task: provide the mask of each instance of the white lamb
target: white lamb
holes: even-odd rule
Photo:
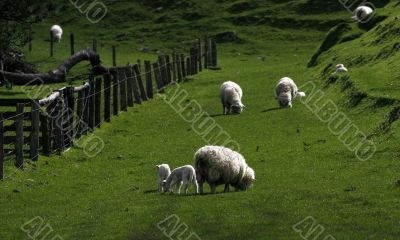
[[[170,168],[168,164],[161,164],[156,166],[157,170],[157,174],[158,178],[157,182],[158,184],[158,190],[159,192],[163,192],[164,190],[164,185],[166,180],[169,176],[171,173],[171,172]]]
[[[255,180],[255,173],[253,169],[248,166],[243,156],[239,153],[227,148],[220,146],[206,146],[199,149],[195,154],[194,159],[197,177],[199,184],[199,192],[203,194],[203,185],[206,180],[209,183],[212,193],[216,193],[216,186],[223,184],[225,185],[224,192],[229,192],[229,185],[232,185],[237,191],[242,190],[246,190],[252,187],[253,183]]]
[[[343,65],[345,64],[339,64],[337,65],[336,66],[336,72],[335,70],[334,74],[339,73],[343,73],[348,72],[348,69]]]
[[[358,6],[354,12],[355,14],[352,18],[361,22],[365,22],[365,21],[369,20],[369,18],[374,12],[374,11],[371,7],[367,6]]]
[[[277,85],[275,91],[275,95],[278,100],[281,107],[288,107],[292,108],[292,100],[297,97],[304,97],[307,95],[303,92],[298,92],[298,88],[297,86],[291,78],[285,77],[281,79],[280,80]]]
[[[61,27],[58,25],[53,25],[50,30],[52,34],[54,40],[58,42],[60,42],[62,38],[63,31]]]
[[[244,106],[241,101],[243,94],[241,87],[237,84],[231,81],[227,81],[222,84],[220,90],[220,94],[221,100],[223,107],[223,114],[228,114],[232,113],[239,114],[243,111]]]
[[[166,192],[172,192],[173,186],[176,184],[177,193],[180,194],[180,190],[182,182],[183,182],[185,195],[186,193],[187,195],[189,185],[191,182],[194,186],[196,195],[198,192],[198,185],[196,177],[195,169],[190,165],[187,165],[180,167],[173,170],[167,179],[165,183],[166,188],[165,189]]]

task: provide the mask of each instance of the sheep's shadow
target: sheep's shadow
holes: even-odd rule
[[[284,108],[278,107],[273,107],[275,108],[271,108],[261,111],[262,112],[269,112],[274,111],[281,110]]]
[[[218,192],[214,193],[208,192],[200,194],[191,193],[185,194],[181,192],[181,194],[173,193],[159,193],[157,189],[155,190],[148,190],[144,191],[144,194],[158,193],[163,196],[168,196],[185,197],[196,196],[198,197],[212,195],[228,194],[232,194],[242,192],[240,191]]]
[[[156,190],[148,190],[144,191],[144,194],[157,193],[158,192],[157,188]]]

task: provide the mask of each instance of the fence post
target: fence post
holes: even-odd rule
[[[113,67],[116,67],[117,63],[116,62],[116,48],[113,44],[112,49],[112,55]]]
[[[178,82],[182,82],[182,73],[181,62],[180,55],[178,54],[176,54],[176,59],[177,75],[177,80]]]
[[[126,81],[125,68],[121,68],[123,67],[119,68],[118,69],[118,76],[120,92],[120,106],[121,111],[127,111],[127,106],[126,102],[127,98],[126,91]]]
[[[88,100],[89,98],[89,119],[88,123],[89,131],[93,131],[94,129],[94,124],[95,106],[95,97],[94,99],[95,91],[95,85],[94,81],[93,76],[90,76],[89,81],[90,88],[89,93]]]
[[[23,130],[24,110],[24,104],[22,103],[18,103],[16,109],[15,125],[16,127],[16,137],[15,146],[16,160],[15,167],[23,169],[23,163],[24,159],[23,152],[24,141]]]
[[[202,70],[202,51],[201,42],[200,38],[198,39],[197,40],[197,53],[198,69],[200,73]]]
[[[3,146],[4,131],[3,126],[4,126],[3,122],[4,122],[3,114],[1,112],[0,115],[0,180],[3,180],[4,178],[4,144]]]
[[[31,104],[31,125],[30,146],[30,160],[35,161],[39,160],[38,159],[39,151],[39,130],[40,122],[39,124],[40,119],[39,118],[40,114],[40,110],[39,103],[38,102],[34,100]]]
[[[89,87],[86,87],[84,90],[84,113],[83,117],[84,121],[84,129],[82,129],[82,134],[87,134],[89,123],[89,114],[90,116],[89,101],[90,89],[91,87],[89,82]]]
[[[118,104],[118,93],[119,95],[118,86],[118,73],[117,69],[114,68],[113,73],[112,71],[113,81],[113,115],[118,115],[118,109],[119,111]]]
[[[214,38],[211,42],[212,56],[212,66],[216,68],[217,66],[218,68],[217,55],[217,44]]]
[[[54,37],[52,31],[50,31],[50,57],[53,57],[54,53]]]
[[[56,150],[59,154],[64,148],[64,143],[65,143],[64,139],[64,135],[62,131],[63,115],[63,105],[62,101],[58,101],[56,107],[57,119],[55,119],[55,134]]]
[[[148,100],[144,86],[141,75],[140,69],[138,64],[134,64],[136,65],[133,65],[133,69],[135,77],[136,80],[139,86],[140,93],[141,99],[141,100],[146,101]]]
[[[134,106],[133,97],[133,86],[134,78],[133,80],[131,70],[129,65],[125,68],[125,72],[127,84],[127,104],[129,107],[133,107]]]
[[[74,55],[75,53],[75,44],[74,33],[71,33],[70,36],[70,45],[71,55]]]
[[[127,69],[127,73],[129,73],[132,80],[133,94],[134,94],[135,102],[139,104],[143,103],[142,102],[142,100],[139,88],[137,77],[136,75],[137,75],[136,71],[135,71],[133,66],[129,66]]]
[[[95,127],[100,128],[101,124],[101,101],[102,83],[102,79],[100,78],[96,78],[95,83]]]
[[[111,113],[110,109],[111,105],[111,77],[110,73],[106,73],[105,75],[104,73],[104,119],[106,122],[110,122],[111,117],[110,113]]]
[[[66,90],[67,107],[66,111],[67,117],[67,129],[66,133],[68,141],[68,147],[69,147],[73,146],[74,132],[74,123],[75,107],[74,88],[75,87],[67,87]]]
[[[208,67],[208,36],[205,36],[204,43],[204,68],[207,69]]]
[[[182,77],[182,81],[183,80],[186,78],[187,74],[185,66],[185,59],[184,54],[181,54],[181,59],[180,57],[181,63]]]
[[[42,151],[44,155],[49,156],[51,151],[50,146],[51,148],[50,141],[50,131],[49,127],[48,116],[45,114],[40,114],[40,126],[42,137]]]
[[[151,99],[153,99],[154,96],[153,91],[153,86],[151,70],[151,65],[150,61],[144,61],[145,68],[146,82],[146,87],[147,97]]]
[[[167,79],[169,85],[171,82],[171,68],[170,57],[169,55],[165,55],[165,62],[167,74]]]
[[[77,113],[78,117],[77,122],[78,120],[77,126],[76,133],[75,137],[79,140],[82,134],[83,125],[84,107],[84,93],[85,93],[84,89],[83,89],[78,92],[77,107]]]
[[[46,114],[43,115],[46,117],[46,118],[48,130],[47,132],[48,136],[48,155],[50,155],[50,154],[54,148],[55,145],[54,138],[55,140],[54,133],[55,117],[57,113],[56,108],[57,100],[53,100],[46,108]],[[44,145],[43,148],[43,150],[46,154],[46,150]],[[42,130],[42,135],[43,133],[43,128]],[[46,143],[45,141],[44,144]]]
[[[191,63],[190,58],[191,57],[187,57],[186,60],[186,76],[188,76],[192,75],[191,72],[191,66],[190,61]]]
[[[172,55],[172,61],[171,66],[172,68],[173,82],[177,82],[177,78],[176,63],[177,58],[176,55],[175,51]]]
[[[153,69],[157,85],[157,89],[158,93],[163,93],[164,91],[164,86],[163,84],[160,70],[159,65],[158,63],[153,63]]]
[[[167,72],[166,65],[165,57],[164,55],[160,55],[159,58],[159,66],[161,74],[161,78],[163,83],[163,86],[169,85],[168,84]]]

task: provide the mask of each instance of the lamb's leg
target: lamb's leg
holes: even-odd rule
[[[214,184],[210,184],[211,192],[213,194],[217,193],[216,192],[216,185]]]
[[[229,192],[229,184],[225,184],[224,192],[227,193],[225,192]]]
[[[199,189],[198,184],[196,180],[194,180],[193,183],[195,189],[195,193],[198,194],[199,193]]]
[[[197,178],[198,186],[198,190],[200,194],[203,194],[203,187],[204,181],[198,174]]]
[[[183,182],[184,189],[184,193],[187,194],[188,190],[188,181],[187,180]]]
[[[182,182],[180,181],[178,181],[177,184],[177,193],[180,194],[180,190]]]
[[[163,192],[163,184],[160,180],[159,184],[158,189],[159,192]]]

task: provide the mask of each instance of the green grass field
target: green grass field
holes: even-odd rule
[[[130,7],[105,1],[110,5],[110,15],[98,26],[107,28],[101,33],[74,10],[66,7],[70,17],[61,17],[67,31],[74,31],[76,35],[83,36],[87,33],[97,34],[101,42],[100,53],[105,65],[110,66],[113,36],[125,30],[129,32],[129,41],[118,43],[118,63],[124,64],[137,58],[155,60],[156,53],[143,54],[137,50],[143,45],[166,52],[172,52],[173,48],[185,49],[197,35],[235,29],[242,42],[219,44],[219,71],[204,71],[179,85],[168,88],[165,96],[159,95],[152,101],[134,107],[114,118],[94,133],[106,142],[103,151],[94,158],[87,157],[81,147],[75,147],[59,156],[41,157],[36,164],[28,164],[24,171],[16,170],[11,161],[6,164],[7,179],[0,183],[0,239],[32,239],[20,228],[24,223],[38,216],[43,218],[53,229],[51,236],[58,234],[64,239],[168,239],[156,225],[174,213],[188,228],[185,237],[192,231],[202,239],[300,239],[304,238],[292,226],[309,216],[325,229],[320,235],[312,234],[305,239],[344,239],[400,239],[399,185],[400,153],[398,149],[399,123],[394,121],[385,133],[380,128],[397,104],[398,55],[357,65],[349,61],[354,70],[331,84],[327,84],[328,75],[320,74],[327,65],[350,59],[352,53],[364,56],[378,54],[380,46],[369,46],[377,29],[369,30],[362,38],[339,44],[321,55],[317,67],[307,68],[307,63],[323,40],[327,31],[309,26],[299,27],[258,25],[238,26],[226,20],[239,15],[261,15],[271,9],[278,18],[285,7],[289,7],[288,17],[295,19],[315,19],[323,21],[331,19],[349,19],[346,10],[328,14],[318,13],[300,16],[294,9],[308,1],[284,1],[280,3],[268,1],[257,9],[237,14],[222,11],[219,16],[215,6],[230,7],[230,2],[205,1],[187,9],[204,13],[205,17],[195,21],[182,20],[180,10],[171,10],[171,22],[154,25],[152,13],[147,6],[138,8],[148,19],[131,24],[121,21],[116,29],[108,27]],[[185,101],[195,100],[240,146],[240,151],[255,171],[256,181],[253,188],[245,192],[222,193],[223,186],[217,188],[218,194],[178,196],[157,193],[155,164],[169,163],[172,168],[193,163],[194,152],[199,148],[210,143],[195,133],[192,123],[184,121],[163,99],[172,96],[177,88],[189,93]],[[377,152],[367,161],[360,161],[329,129],[328,123],[324,123],[297,98],[292,109],[279,109],[273,91],[278,80],[285,76],[291,77],[301,86],[311,81],[350,119],[352,123],[369,136],[369,141],[377,146]],[[53,68],[69,54],[68,37],[63,40],[53,59],[48,58],[47,28],[57,16],[34,26],[35,32],[34,51],[26,56],[43,71]],[[219,95],[219,85],[229,79],[243,86],[246,109],[241,115],[223,116]],[[390,16],[380,28],[390,25],[399,9],[394,0],[382,12]],[[0,94],[9,91],[7,98],[24,95],[18,86],[11,90],[2,89]],[[149,29],[141,41],[135,41],[135,33],[144,28]],[[88,65],[82,64],[70,74],[86,71]],[[367,94],[354,104],[354,94],[360,92]],[[383,98],[396,99],[390,104],[376,104]],[[377,68],[386,64],[393,72]],[[90,45],[90,37],[82,37],[82,41]],[[386,90],[389,81],[396,85]],[[260,61],[259,56],[265,56],[265,61]],[[360,51],[360,45],[369,48]],[[176,233],[170,239],[179,239]],[[208,25],[213,22],[216,30]],[[178,44],[186,39],[187,44]]]

